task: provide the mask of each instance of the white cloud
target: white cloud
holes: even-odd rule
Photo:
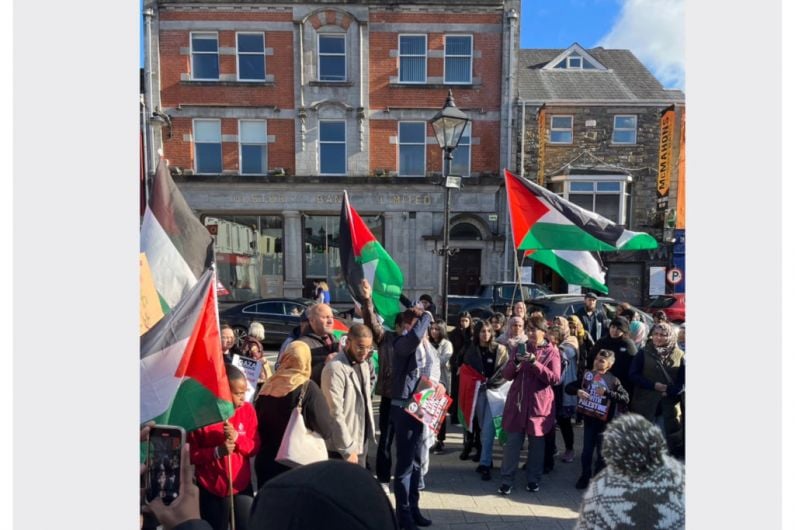
[[[616,49],[628,49],[634,53],[642,63],[648,67],[659,81],[667,88],[685,89],[685,19],[684,0],[624,0],[623,6],[611,31],[596,45]]]

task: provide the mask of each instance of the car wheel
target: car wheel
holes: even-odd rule
[[[233,326],[233,330],[235,334],[236,338],[236,342],[239,347],[247,335],[247,328],[240,326]]]

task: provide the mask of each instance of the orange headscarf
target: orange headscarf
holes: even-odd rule
[[[294,341],[289,344],[282,357],[278,370],[264,384],[259,395],[266,395],[276,397],[283,397],[302,385],[309,379],[311,372],[311,355],[309,347],[306,343],[299,341]]]

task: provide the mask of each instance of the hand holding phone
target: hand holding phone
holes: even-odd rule
[[[150,428],[148,437],[147,466],[145,482],[145,498],[148,503],[158,499],[167,505],[176,500],[179,495],[180,485],[181,454],[185,441],[185,431],[181,427],[165,425],[155,425]]]
[[[194,473],[193,467],[190,463],[189,444],[183,444],[180,452],[179,485],[179,496],[169,505],[164,504],[161,498],[157,498],[149,504],[144,506],[143,510],[154,515],[165,530],[170,530],[187,521],[200,519],[199,498],[199,488],[193,483]]]

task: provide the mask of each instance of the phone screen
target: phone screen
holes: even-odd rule
[[[148,449],[147,464],[146,498],[148,503],[157,498],[161,498],[164,504],[171,504],[179,495],[180,467],[180,451],[184,442],[185,434],[184,429],[177,427],[156,425],[150,430]]]
[[[524,343],[520,343],[519,342],[516,356],[519,357],[524,357],[527,355],[526,344]]]

